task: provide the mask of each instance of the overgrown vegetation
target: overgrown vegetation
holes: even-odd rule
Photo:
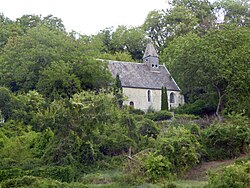
[[[33,15],[25,15],[14,21],[1,14],[0,19],[0,174],[0,187],[82,187],[97,186],[116,187],[140,185],[153,183],[160,186],[174,187],[178,184],[172,182],[180,178],[190,169],[203,161],[233,158],[249,151],[250,137],[249,112],[250,60],[249,3],[243,0],[237,1],[218,1],[211,4],[207,1],[193,0],[186,1],[174,0],[170,9],[163,11],[151,11],[142,26],[131,28],[121,25],[115,30],[109,28],[101,31],[96,35],[90,36],[80,35],[74,32],[67,33],[60,18],[50,16],[44,17]],[[146,35],[150,37],[158,49],[162,63],[164,61],[182,90],[187,103],[171,112],[168,111],[166,89],[162,88],[162,111],[146,113],[140,110],[122,106],[123,99],[121,83],[118,74],[116,79],[112,78],[105,63],[97,58],[140,62],[146,43]],[[249,187],[249,160],[229,166],[221,173],[211,175],[207,187]],[[215,20],[217,11],[224,11],[224,22],[219,24]],[[213,119],[203,126],[202,121],[207,118]],[[214,113],[217,118],[210,118]]]
[[[234,187],[241,188],[239,187],[246,188],[250,186],[249,176],[250,174],[249,170],[250,166],[250,161],[245,161],[247,162],[242,162],[238,164],[237,163],[226,167],[222,173],[215,173],[210,175],[210,179],[208,185],[204,187],[209,188],[230,187]]]
[[[63,182],[80,182],[81,178],[94,170],[113,169],[120,169],[124,177],[118,180],[120,184],[140,184],[144,182],[152,183],[171,181],[180,177],[203,159],[210,160],[234,157],[249,150],[250,139],[250,130],[247,117],[233,113],[223,124],[219,122],[201,130],[197,124],[176,124],[176,122],[157,118],[160,113],[169,118],[166,111],[151,113],[144,115],[131,114],[129,109],[121,109],[116,102],[116,98],[112,93],[84,91],[74,95],[68,100],[64,99],[48,102],[36,92],[32,91],[26,94],[13,95],[9,91],[11,101],[24,101],[19,105],[15,106],[15,110],[11,108],[8,119],[0,128],[0,154],[1,160],[0,175],[3,186],[24,183],[28,179],[32,179],[31,186],[37,182],[44,181],[48,178]],[[191,118],[196,119],[197,117],[185,115],[176,118]],[[1,90],[6,92],[6,88]],[[23,114],[25,112],[30,115]]]

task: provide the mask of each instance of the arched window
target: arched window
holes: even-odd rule
[[[148,102],[151,102],[151,91],[149,89],[147,93]]]
[[[175,103],[175,95],[172,91],[172,93],[170,93],[170,103]]]
[[[134,102],[132,101],[130,101],[129,105],[132,107],[134,107]]]

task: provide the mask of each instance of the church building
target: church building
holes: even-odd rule
[[[167,68],[163,65],[159,65],[159,57],[151,41],[147,45],[143,58],[143,63],[128,62],[114,61],[108,61],[108,67],[114,79],[118,74],[121,81],[123,93],[127,98],[123,103],[123,105],[133,106],[136,109],[140,109],[146,112],[146,111],[150,109],[156,111],[161,110],[161,98],[162,86],[165,86],[167,88],[168,100],[169,109],[175,108],[179,106],[184,104],[184,97],[180,94],[181,91],[175,81],[171,76]]]

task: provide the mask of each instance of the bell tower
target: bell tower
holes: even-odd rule
[[[143,63],[146,63],[150,69],[150,71],[159,71],[159,57],[154,47],[151,39],[150,39],[147,45],[145,52],[143,56]]]

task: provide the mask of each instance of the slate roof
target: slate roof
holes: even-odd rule
[[[113,77],[117,77],[116,76],[118,73],[123,87],[139,88],[154,89],[160,89],[163,87],[161,86],[166,86],[167,90],[178,91],[180,91],[180,88],[179,88],[174,80],[165,66],[161,65],[159,65],[159,71],[150,71],[150,70],[149,66],[145,63],[133,63],[129,62],[111,61],[111,60],[106,62],[108,62],[108,67]]]
[[[149,56],[158,57],[158,55],[153,45],[151,39],[147,45],[146,49],[144,53],[143,58],[145,58]]]

